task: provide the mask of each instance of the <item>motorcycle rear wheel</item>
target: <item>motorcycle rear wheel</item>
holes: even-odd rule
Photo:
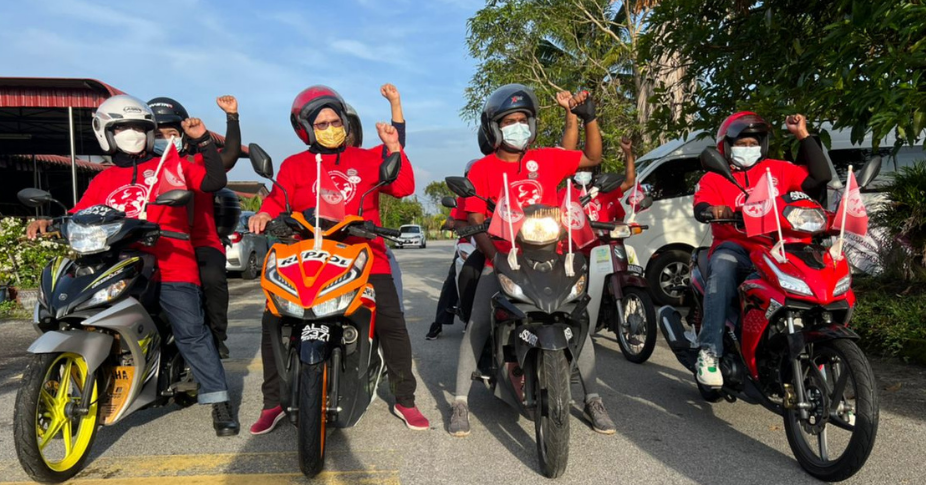
[[[327,362],[316,364],[300,364],[297,435],[298,451],[298,459],[301,471],[309,478],[316,476],[322,471],[324,465],[326,437],[328,390],[328,369]]]
[[[543,350],[537,352],[535,368],[537,373],[535,388],[537,408],[534,415],[535,434],[542,473],[549,478],[557,478],[563,474],[568,462],[570,427],[570,366],[564,350],[553,351]]]
[[[628,323],[622,327],[618,321],[614,328],[620,349],[623,355],[628,361],[639,364],[647,361],[652,354],[656,345],[657,325],[654,306],[649,294],[645,290],[634,287],[623,288],[624,297],[621,302],[624,318]],[[631,317],[643,318],[644,322],[634,331],[629,321]]]
[[[33,480],[41,482],[64,482],[82,470],[97,434],[99,413],[97,383],[84,358],[74,353],[35,354],[23,375],[14,410],[14,437],[18,459],[24,470]],[[88,378],[94,379],[90,399],[92,404],[85,416],[74,415],[74,411],[83,399],[83,388]]]
[[[814,406],[809,411],[811,419],[801,420],[798,410],[788,410],[783,417],[789,444],[798,462],[809,474],[823,481],[839,481],[847,479],[859,471],[865,463],[874,445],[879,421],[879,409],[874,377],[868,360],[853,341],[840,339],[814,344],[808,350],[812,364],[802,363],[803,379],[807,399]],[[835,458],[830,456],[830,446],[844,444],[845,448]]]

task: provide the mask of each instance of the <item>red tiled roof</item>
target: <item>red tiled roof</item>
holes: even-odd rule
[[[71,167],[71,160],[69,156],[52,155],[42,154],[35,155],[35,159],[39,162],[50,164],[61,165],[68,167]],[[100,163],[85,160],[77,158],[76,163],[78,168],[81,169],[93,171],[101,171],[108,167]],[[32,155],[12,155],[11,158],[15,158],[23,161],[32,162]]]
[[[46,78],[16,78],[0,77],[0,107],[45,108],[96,108],[106,99],[114,95],[126,93],[99,81],[91,79]]]

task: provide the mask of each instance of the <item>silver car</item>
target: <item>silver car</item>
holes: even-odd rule
[[[250,211],[242,211],[238,226],[233,234],[229,237],[231,244],[226,253],[226,270],[230,272],[240,272],[243,279],[254,279],[260,275],[262,265],[270,244],[266,236],[252,233],[248,230],[247,225],[248,219],[255,214]]]
[[[401,234],[396,243],[395,241],[395,248],[398,249],[411,246],[421,248],[426,248],[426,234],[419,225],[404,225],[399,228]]]

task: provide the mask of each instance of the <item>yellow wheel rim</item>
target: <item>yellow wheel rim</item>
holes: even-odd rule
[[[94,433],[97,419],[97,382],[93,383],[91,403],[87,416],[68,415],[81,404],[84,383],[89,376],[87,364],[82,356],[72,353],[63,353],[57,357],[49,367],[43,380],[36,409],[35,429],[38,449],[45,463],[51,470],[59,472],[66,471],[75,466],[88,450]]]

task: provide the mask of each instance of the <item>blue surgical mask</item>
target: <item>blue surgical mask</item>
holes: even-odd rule
[[[155,141],[153,150],[155,154],[160,155],[164,153],[166,149],[167,150],[170,139],[156,139]],[[173,143],[178,153],[181,153],[183,146],[182,140],[178,137],[173,137]]]
[[[531,136],[531,132],[527,123],[515,123],[504,127],[501,128],[504,143],[517,150],[523,150],[529,143]]]
[[[743,168],[749,168],[756,164],[762,156],[761,151],[761,147],[759,146],[740,147],[734,146],[731,150],[732,159],[735,164]]]
[[[582,186],[586,186],[590,184],[592,180],[592,173],[587,171],[581,171],[575,173],[574,178],[575,183]]]

